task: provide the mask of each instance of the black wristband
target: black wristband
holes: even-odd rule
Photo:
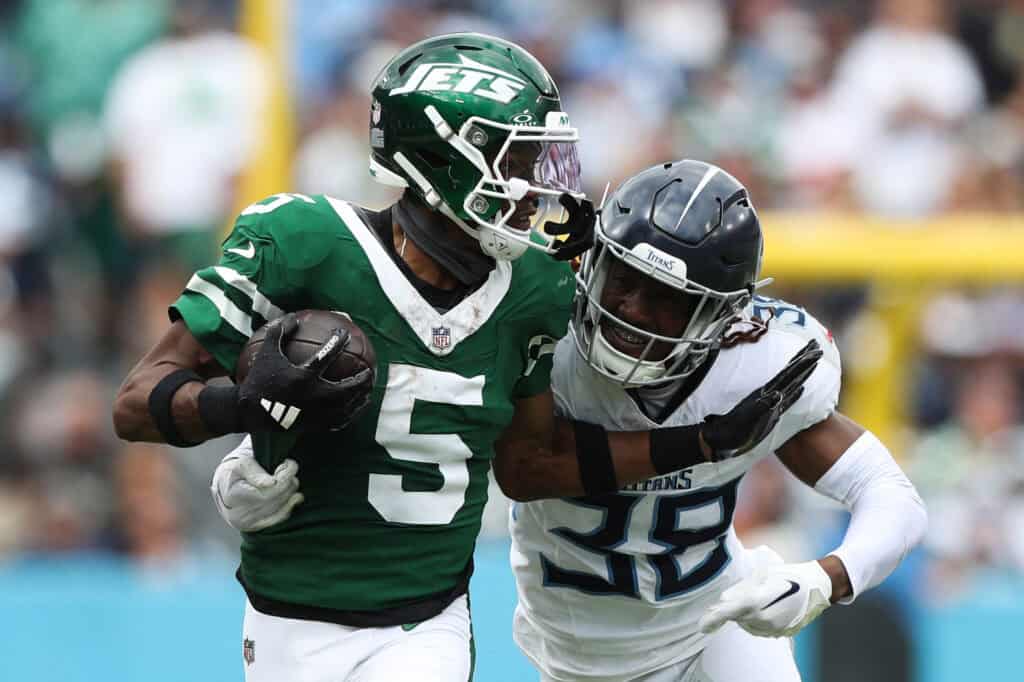
[[[672,473],[708,461],[704,458],[700,443],[700,424],[655,429],[650,432],[650,456],[653,467],[657,473],[662,474]]]
[[[241,415],[238,403],[238,393],[239,389],[237,385],[223,385],[219,386],[207,385],[200,393],[198,397],[198,409],[200,418],[206,428],[211,434],[220,435],[245,431],[242,424]]]
[[[195,381],[202,382],[202,378],[194,371],[189,369],[179,369],[172,372],[160,380],[150,393],[148,399],[148,409],[158,430],[166,443],[178,447],[191,447],[199,443],[186,441],[180,433],[174,420],[172,409],[173,398],[176,392],[185,384]]]
[[[610,447],[605,430],[599,425],[573,420],[576,455],[578,460],[581,480],[585,494],[594,495],[615,492],[618,488]]]

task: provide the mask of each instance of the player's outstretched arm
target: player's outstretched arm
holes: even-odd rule
[[[517,402],[512,423],[505,430],[495,446],[496,454],[493,464],[496,479],[506,496],[518,501],[579,496],[612,492],[627,484],[656,476],[659,472],[652,454],[652,432],[606,432],[601,426],[554,417],[553,394],[549,391]],[[693,439],[688,448],[679,451],[679,469],[711,460],[710,449],[701,446],[698,433],[694,431],[688,436]]]
[[[731,619],[753,634],[764,636],[791,636],[803,628],[833,602],[851,603],[855,596],[883,581],[922,538],[927,521],[924,505],[913,486],[900,469],[883,444],[868,431],[838,412],[797,434],[778,450],[780,459],[800,480],[846,505],[852,516],[845,538],[839,548],[820,560],[788,565],[770,551],[761,551],[770,559],[761,562],[754,574],[725,591],[700,621],[701,630],[709,633]]]
[[[613,492],[622,486],[703,463],[742,455],[752,449],[771,433],[781,417],[801,396],[804,384],[823,354],[816,341],[811,341],[773,378],[742,400],[726,414],[709,416],[704,422],[692,425],[634,432],[608,432],[599,425],[552,417],[553,400],[550,392],[517,401],[513,420],[496,444],[495,476],[506,495],[520,501],[557,497],[567,497]]]
[[[673,471],[711,460],[711,450],[701,441],[697,427],[676,435],[685,445],[670,449],[662,441],[662,447],[671,450],[671,459],[654,445],[656,432],[607,432],[598,425],[553,417],[553,396],[548,392],[517,401],[513,420],[496,444],[493,466],[496,479],[506,496],[519,501],[609,493],[631,483],[648,479],[668,470]],[[670,459],[676,464],[664,465]]]

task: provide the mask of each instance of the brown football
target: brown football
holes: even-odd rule
[[[345,328],[349,333],[349,341],[346,347],[322,373],[323,377],[331,381],[338,381],[352,376],[367,367],[376,372],[376,356],[372,344],[362,329],[348,317],[340,312],[323,310],[303,310],[297,312],[298,329],[284,342],[283,351],[292,363],[299,364],[308,359],[329,339],[335,328]],[[239,384],[245,379],[265,335],[268,324],[255,331],[241,351],[236,366],[236,380]]]

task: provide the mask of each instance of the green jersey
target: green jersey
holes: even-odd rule
[[[485,283],[443,315],[428,304],[401,271],[386,248],[350,204],[327,197],[283,193],[245,209],[225,243],[220,264],[197,272],[171,310],[225,369],[232,373],[240,350],[254,328],[286,311],[310,308],[344,311],[364,330],[375,348],[378,364],[371,404],[346,431],[311,435],[254,434],[256,459],[269,471],[288,456],[298,461],[304,501],[283,524],[243,536],[240,577],[250,594],[280,603],[351,612],[396,610],[464,586],[486,498],[492,446],[512,418],[515,400],[548,390],[554,341],[565,334],[575,282],[570,268],[533,249],[514,262],[499,262]]]

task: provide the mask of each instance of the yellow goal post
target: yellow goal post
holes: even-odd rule
[[[766,240],[763,274],[787,286],[868,284],[869,298],[867,309],[858,318],[854,340],[856,347],[844,357],[843,410],[897,447],[907,425],[908,374],[914,354],[920,350],[918,335],[920,313],[928,293],[949,285],[990,286],[1024,284],[1024,214],[953,214],[926,220],[887,220],[871,216],[849,214],[764,212],[761,216]]]

